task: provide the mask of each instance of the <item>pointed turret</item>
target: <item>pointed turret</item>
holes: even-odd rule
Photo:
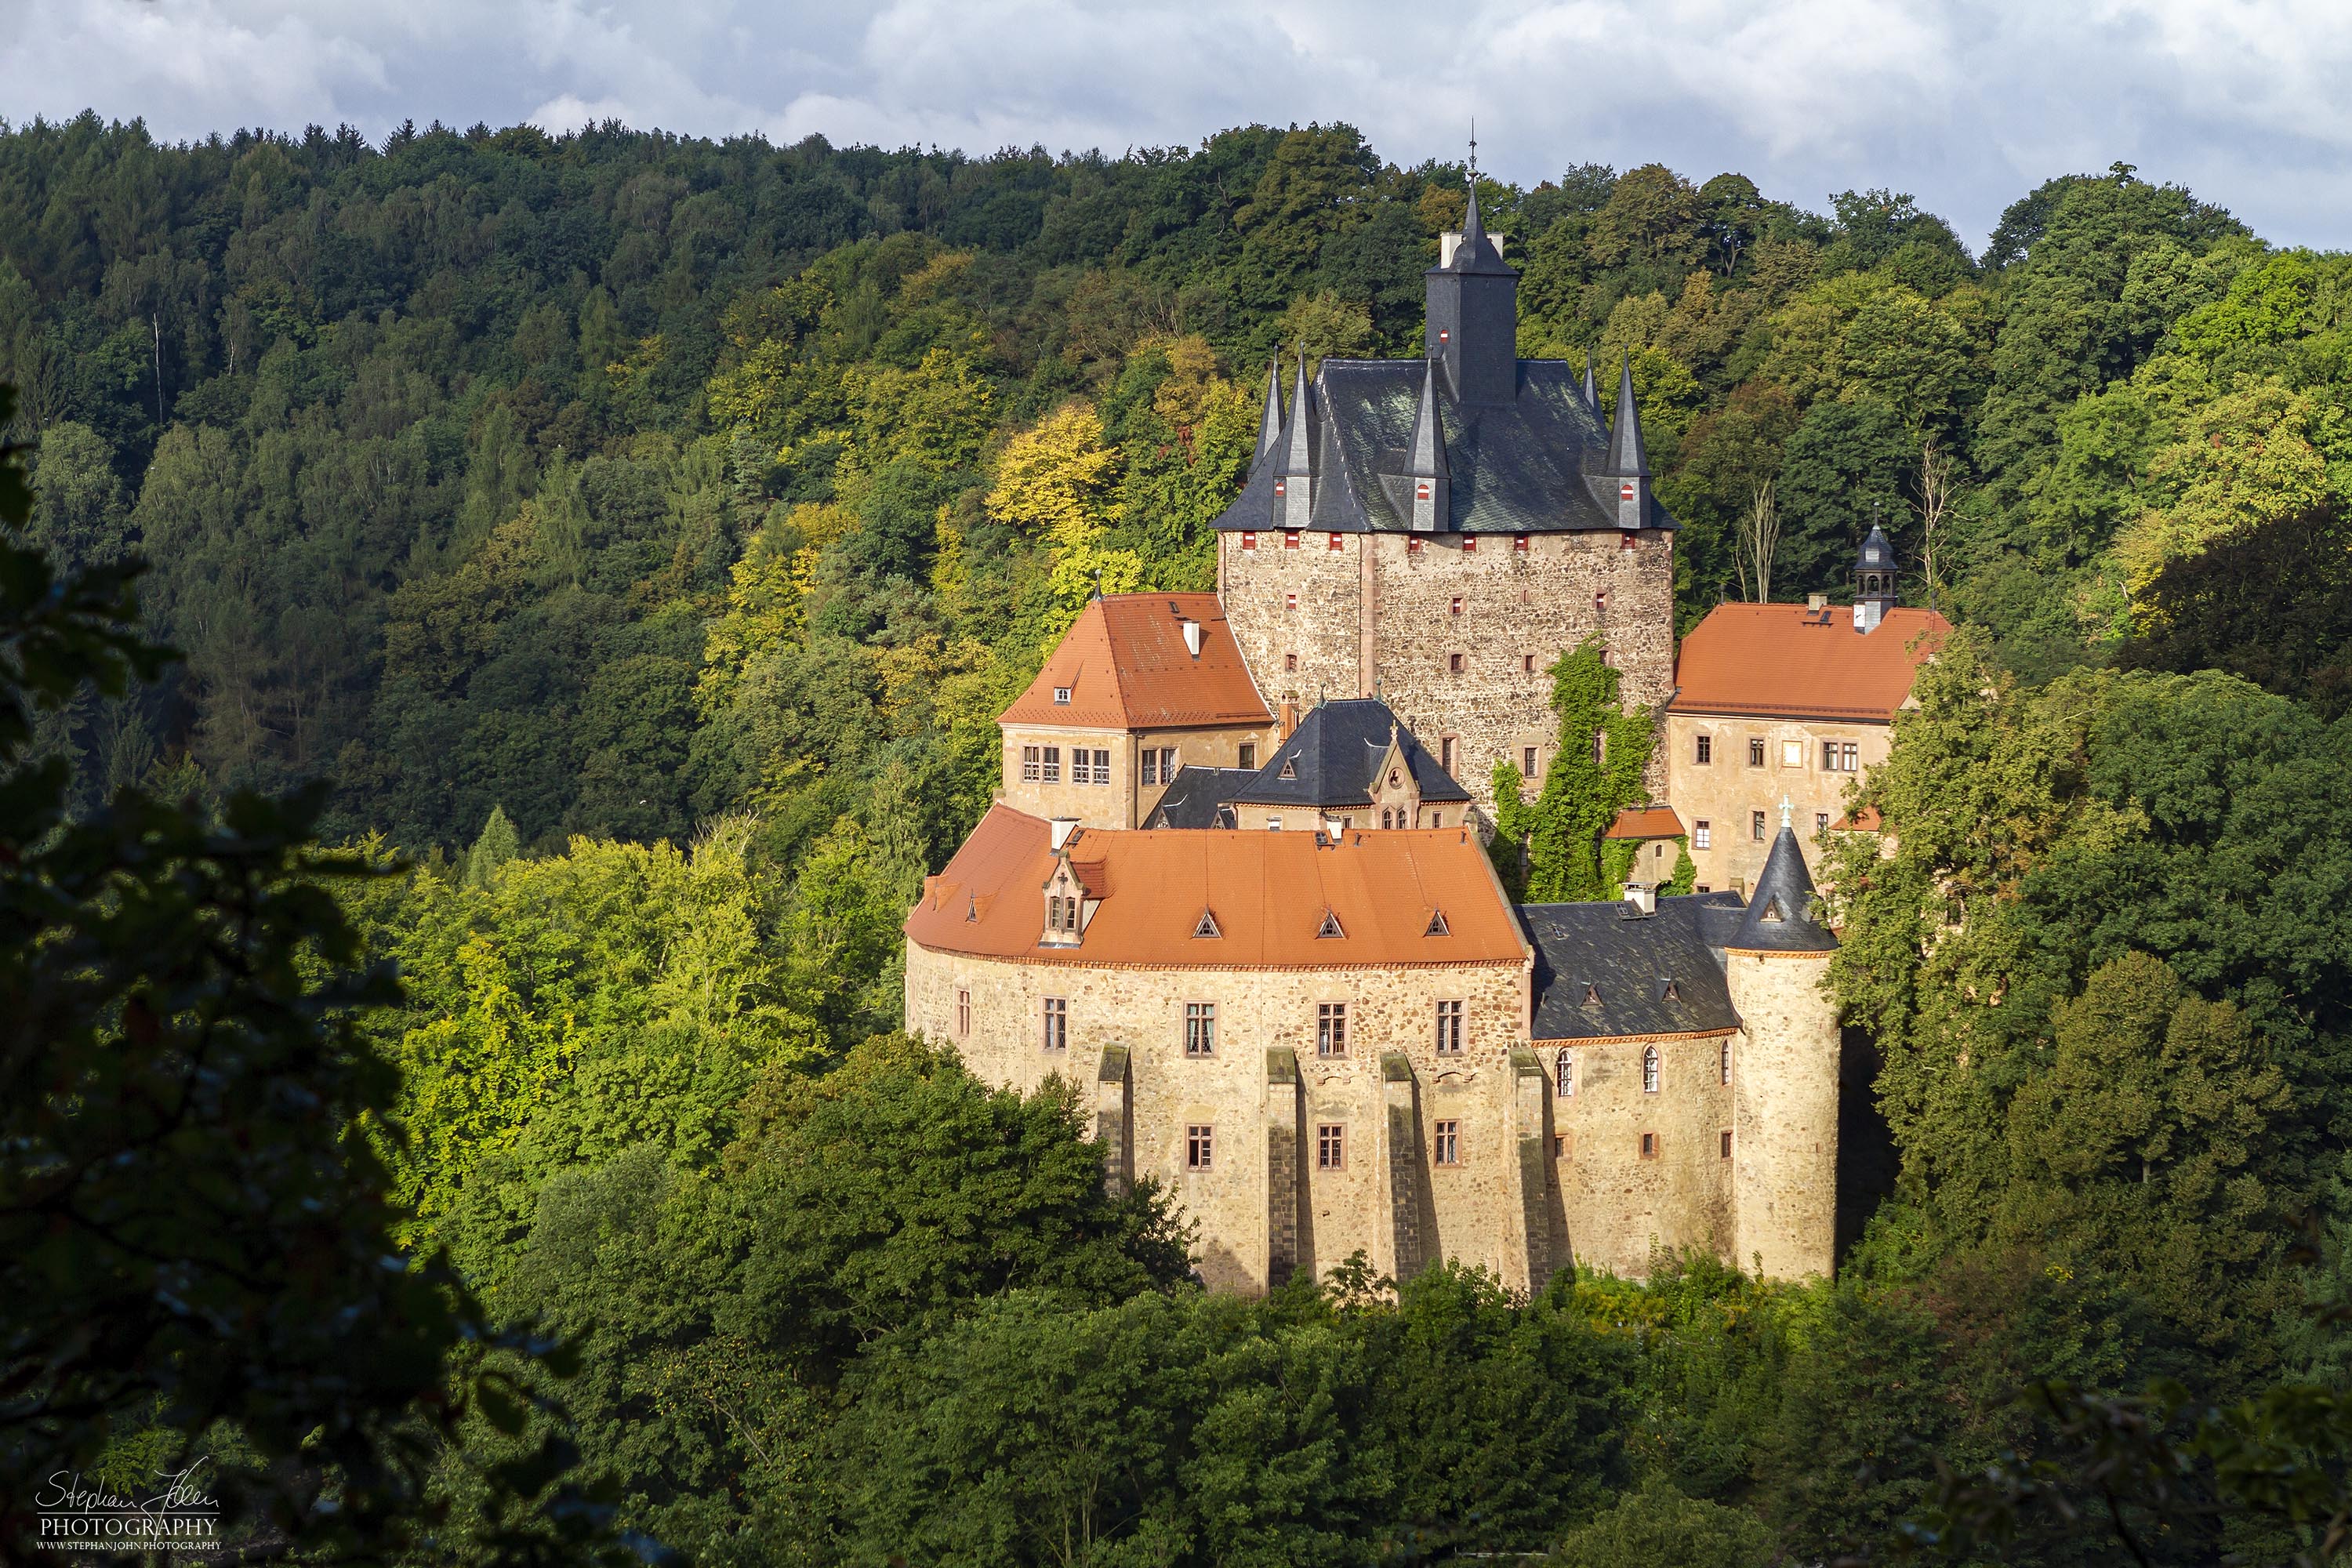
[[[1734,950],[1755,952],[1820,952],[1833,951],[1839,944],[1836,938],[1821,921],[1815,889],[1789,817],[1789,807],[1784,800],[1782,824],[1749,899],[1744,919],[1727,946]]]
[[[1598,400],[1597,386],[1591,353],[1589,349],[1586,353],[1582,389],[1583,395],[1597,422],[1601,416],[1601,409]]]
[[[1274,485],[1274,524],[1279,529],[1301,529],[1307,526],[1313,500],[1313,481],[1318,447],[1316,401],[1307,374],[1303,342],[1297,347],[1295,383],[1288,416],[1279,440]]]
[[[1616,480],[1618,490],[1618,521],[1621,529],[1631,531],[1645,527],[1649,522],[1651,476],[1646,462],[1630,368],[1630,355],[1622,363],[1617,404],[1617,415],[1612,429],[1607,466],[1601,472]]]
[[[1449,469],[1439,406],[1437,360],[1424,360],[1424,373],[1404,470],[1412,489],[1408,527],[1416,531],[1444,531],[1450,522]]]
[[[1279,387],[1278,355],[1269,362],[1265,400],[1257,455],[1260,460],[1275,450],[1279,442],[1283,421],[1283,405]]]
[[[1869,633],[1883,622],[1885,613],[1896,605],[1896,563],[1892,546],[1882,528],[1874,521],[1858,554],[1855,569],[1854,627],[1860,632]]]
[[[1470,405],[1494,405],[1513,402],[1517,393],[1516,273],[1503,259],[1499,247],[1484,230],[1474,179],[1471,184],[1463,231],[1442,236],[1439,266],[1426,273],[1425,354],[1443,363],[1455,401]]]

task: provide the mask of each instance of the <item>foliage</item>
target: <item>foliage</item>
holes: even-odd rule
[[[1525,802],[1522,777],[1511,763],[1498,763],[1496,773],[1496,831],[1488,849],[1507,889],[1533,902],[1612,898],[1621,892],[1625,866],[1603,867],[1601,837],[1621,808],[1644,799],[1643,780],[1653,744],[1654,718],[1648,710],[1623,711],[1618,703],[1619,673],[1606,663],[1597,637],[1561,655],[1549,671],[1554,685],[1553,706],[1560,717],[1559,741],[1537,801]]]

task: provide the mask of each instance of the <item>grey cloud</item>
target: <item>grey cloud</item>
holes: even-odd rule
[[[17,119],[95,109],[174,139],[252,124],[352,123],[377,136],[403,120],[570,126],[604,117],[688,132],[993,149],[1038,143],[1058,150],[1188,143],[1231,123],[1348,120],[1397,162],[1457,155],[1475,114],[1486,165],[1526,184],[1580,162],[1665,162],[1696,178],[1737,168],[1777,195],[1814,207],[1849,185],[1905,188],[1979,242],[2007,203],[2050,175],[2126,161],[2230,206],[2275,242],[2352,244],[2352,109],[2334,88],[2352,66],[2352,24],[2339,5],[2294,0],[1576,0],[1085,4],[1073,0],[898,0],[866,9],[727,0],[409,0],[396,7],[293,0],[13,0],[10,37],[0,47],[0,111]]]

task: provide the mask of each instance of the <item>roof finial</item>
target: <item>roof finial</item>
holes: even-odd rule
[[[1476,145],[1475,115],[1471,121],[1471,131],[1469,142],[1469,179],[1474,188],[1476,177]]]
[[[1103,600],[1102,570],[1098,565],[1094,572],[1094,590],[1093,598],[1097,601]]]
[[[1780,804],[1781,828],[1786,831],[1791,827],[1792,802],[1786,793]]]

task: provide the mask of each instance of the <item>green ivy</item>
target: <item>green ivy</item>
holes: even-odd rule
[[[1554,708],[1560,717],[1559,745],[1540,794],[1531,805],[1525,800],[1523,774],[1506,762],[1493,774],[1498,827],[1489,851],[1511,897],[1534,901],[1571,901],[1619,897],[1637,844],[1610,845],[1604,860],[1601,836],[1620,810],[1645,799],[1643,774],[1654,743],[1656,714],[1648,709],[1625,710],[1619,701],[1620,673],[1604,663],[1601,640],[1592,636],[1551,665]]]

